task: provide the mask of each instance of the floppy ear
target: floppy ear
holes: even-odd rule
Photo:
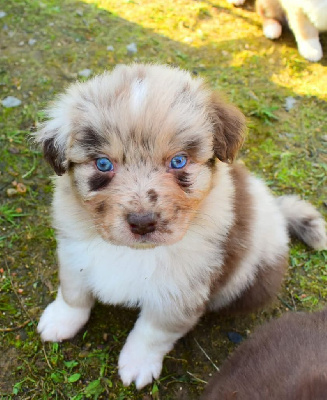
[[[53,169],[57,175],[61,176],[65,173],[67,169],[65,164],[67,164],[64,152],[60,149],[56,143],[55,138],[48,138],[50,139],[46,139],[43,143],[43,152],[45,160],[46,160]]]
[[[66,151],[67,145],[70,135],[70,131],[68,119],[65,110],[62,103],[59,100],[54,106],[46,111],[49,120],[43,123],[37,131],[33,135],[36,142],[40,144],[43,151],[44,157],[53,169],[57,175],[61,176],[66,172],[68,163],[66,157]]]
[[[245,117],[239,109],[223,100],[217,93],[212,93],[209,108],[209,114],[213,122],[214,128],[214,138],[213,142],[214,152],[218,159],[224,162],[232,162],[236,157],[238,151],[241,147],[244,141],[246,128]]]

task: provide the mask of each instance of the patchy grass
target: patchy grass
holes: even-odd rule
[[[249,135],[240,157],[256,174],[264,179],[275,193],[296,193],[315,204],[326,217],[326,196],[327,148],[326,55],[321,63],[310,64],[299,56],[291,33],[285,33],[279,41],[272,42],[264,38],[251,1],[243,8],[234,8],[225,1],[153,0],[101,0],[74,1],[66,0],[17,0],[13,2],[3,2],[0,9],[8,14],[0,20],[1,39],[0,98],[15,96],[23,102],[18,108],[0,108],[0,219],[1,223],[0,242],[0,310],[1,316],[0,393],[4,399],[197,399],[214,369],[213,363],[220,365],[234,346],[227,338],[227,332],[236,331],[245,336],[258,324],[287,310],[313,310],[324,306],[327,293],[327,252],[312,252],[296,241],[291,251],[289,273],[279,300],[272,309],[245,317],[224,318],[214,314],[206,315],[195,329],[179,342],[166,359],[161,377],[153,386],[137,392],[134,387],[124,388],[118,378],[116,365],[120,349],[137,316],[136,311],[97,305],[86,328],[71,341],[58,344],[42,344],[36,332],[37,321],[46,304],[54,297],[57,284],[55,241],[49,215],[52,188],[49,169],[28,139],[29,133],[43,116],[42,109],[59,92],[78,77],[78,72],[88,67],[95,74],[119,64],[135,61],[168,63],[178,65],[206,78],[213,87],[226,93],[227,97],[241,108],[248,118]],[[297,99],[294,108],[287,112],[284,105],[287,97]],[[139,52],[128,56],[126,45],[134,42]],[[327,56],[326,36],[322,35],[323,50]],[[207,359],[200,347],[210,356],[212,363]]]

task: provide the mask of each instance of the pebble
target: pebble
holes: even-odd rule
[[[291,110],[295,105],[297,101],[295,98],[290,96],[285,99],[285,104],[284,106],[287,112]]]
[[[31,39],[28,40],[28,44],[31,46],[32,46],[36,43],[36,39],[31,38]]]
[[[8,197],[12,197],[18,194],[18,191],[16,189],[12,188],[8,188],[7,191],[7,195]]]
[[[80,76],[88,78],[92,73],[92,70],[90,69],[85,69],[78,72],[79,77]]]
[[[228,332],[227,334],[228,338],[231,342],[235,344],[239,344],[243,339],[242,335],[236,332]]]
[[[18,183],[16,187],[17,192],[21,194],[22,194],[26,193],[27,189],[25,185],[22,183]]]
[[[8,108],[16,107],[20,105],[21,104],[21,100],[12,96],[9,96],[7,97],[1,101],[3,107]]]
[[[131,55],[137,53],[137,45],[133,42],[126,46],[128,54]]]

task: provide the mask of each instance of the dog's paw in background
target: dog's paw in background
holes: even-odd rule
[[[309,61],[314,62],[320,61],[323,56],[322,46],[321,45],[319,39],[315,38],[311,39],[298,41],[298,48],[299,52],[303,57]]]
[[[84,326],[88,319],[90,314],[90,308],[72,307],[65,302],[59,289],[56,300],[47,306],[40,319],[37,329],[38,333],[40,334],[43,341],[59,342],[74,337],[79,330]]]
[[[263,23],[263,30],[264,34],[267,38],[272,40],[277,39],[281,36],[282,32],[282,26],[277,20],[271,19],[265,19]]]
[[[240,6],[244,4],[246,0],[228,0],[229,3],[234,5],[236,6]]]

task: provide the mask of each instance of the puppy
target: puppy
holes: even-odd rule
[[[57,174],[53,205],[53,219],[57,234],[60,285],[56,300],[47,307],[40,320],[38,329],[44,341],[59,341],[73,337],[87,321],[95,298],[107,304],[120,304],[141,309],[140,315],[124,346],[119,359],[119,373],[125,386],[134,381],[138,389],[159,377],[164,355],[172,349],[174,343],[193,327],[207,308],[218,310],[229,307],[239,310],[250,310],[271,300],[280,287],[288,256],[288,227],[316,250],[325,248],[327,243],[324,219],[311,205],[291,196],[274,199],[262,182],[249,174],[243,166],[232,163],[244,139],[245,119],[240,111],[209,90],[201,78],[193,78],[187,72],[165,66],[147,65],[117,66],[112,73],[104,73],[87,82],[74,84],[48,109],[48,119],[34,136],[43,147],[45,157]]]
[[[327,31],[327,0],[257,0],[256,5],[257,11],[263,20],[263,30],[266,37],[270,39],[275,39],[280,37],[282,30],[282,25],[287,21],[294,34],[298,47],[299,53],[308,60],[314,62],[319,61],[323,55],[322,47],[319,40],[319,32]]]
[[[327,335],[327,310],[310,314],[306,313],[290,313],[261,327],[233,353],[230,359],[225,362],[220,371],[214,375],[200,400],[225,400],[229,399],[252,400],[268,399],[273,400],[325,400],[327,396],[327,353],[326,349]]]

